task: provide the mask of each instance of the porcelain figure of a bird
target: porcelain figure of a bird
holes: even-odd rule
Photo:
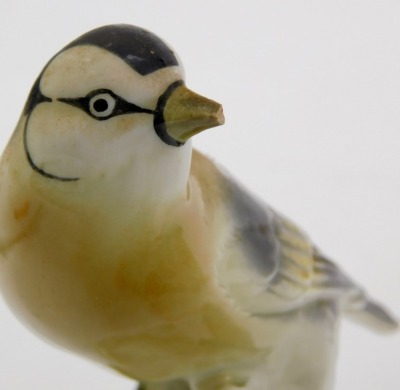
[[[153,390],[327,390],[332,388],[337,346],[337,331],[341,316],[349,316],[378,331],[389,332],[398,329],[397,320],[315,246],[305,233],[289,220],[259,200],[209,159],[191,148],[191,138],[202,130],[223,124],[222,106],[189,90],[185,85],[182,65],[173,50],[157,36],[141,28],[127,25],[112,25],[95,29],[74,40],[50,60],[34,84],[16,129],[2,157],[0,167],[0,287],[7,302],[19,317],[38,334],[55,344],[100,363],[140,382],[140,389]]]

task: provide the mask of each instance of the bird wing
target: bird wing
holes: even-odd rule
[[[289,220],[264,204],[246,191],[238,183],[223,175],[228,199],[227,206],[232,226],[231,241],[227,246],[226,264],[222,268],[223,279],[238,302],[254,315],[270,315],[287,312],[300,308],[312,302],[334,300],[347,312],[355,318],[377,330],[391,330],[398,327],[398,322],[383,307],[371,300],[359,286],[355,283],[336,265],[322,254],[312,243],[305,233]]]

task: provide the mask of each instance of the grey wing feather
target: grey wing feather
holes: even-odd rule
[[[379,331],[398,329],[398,322],[384,307],[370,300],[366,293],[337,266],[316,249],[305,233],[290,221],[265,205],[243,189],[235,182],[226,177],[226,183],[229,193],[230,203],[228,207],[232,216],[234,228],[233,236],[236,242],[235,251],[239,246],[244,258],[242,266],[238,262],[232,268],[240,269],[241,274],[249,274],[243,278],[242,286],[237,277],[232,284],[231,293],[236,294],[235,300],[242,304],[244,308],[254,314],[266,315],[286,312],[300,308],[311,302],[333,300],[339,303],[343,310],[353,318]]]

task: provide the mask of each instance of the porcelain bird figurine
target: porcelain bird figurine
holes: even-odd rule
[[[126,25],[110,25],[90,31],[69,44],[51,59],[35,82],[16,129],[2,157],[0,169],[0,286],[6,301],[22,320],[46,339],[139,381],[141,390],[225,390],[238,388],[252,390],[331,390],[336,351],[338,322],[343,315],[348,315],[378,331],[387,332],[397,330],[398,322],[323,254],[297,226],[256,198],[204,156],[191,148],[191,137],[202,130],[223,124],[222,106],[191,91],[185,86],[182,66],[173,50],[155,35],[138,27]]]

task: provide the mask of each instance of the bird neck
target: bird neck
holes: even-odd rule
[[[154,210],[162,208],[168,208],[179,200],[185,199],[188,191],[188,183],[191,161],[192,149],[190,141],[180,147],[174,147],[160,143],[159,150],[143,147],[136,150],[131,155],[129,163],[122,163],[117,170],[113,172],[112,177],[105,181],[103,186],[99,190],[103,195],[103,199],[114,204],[118,203],[127,207],[134,213]]]

